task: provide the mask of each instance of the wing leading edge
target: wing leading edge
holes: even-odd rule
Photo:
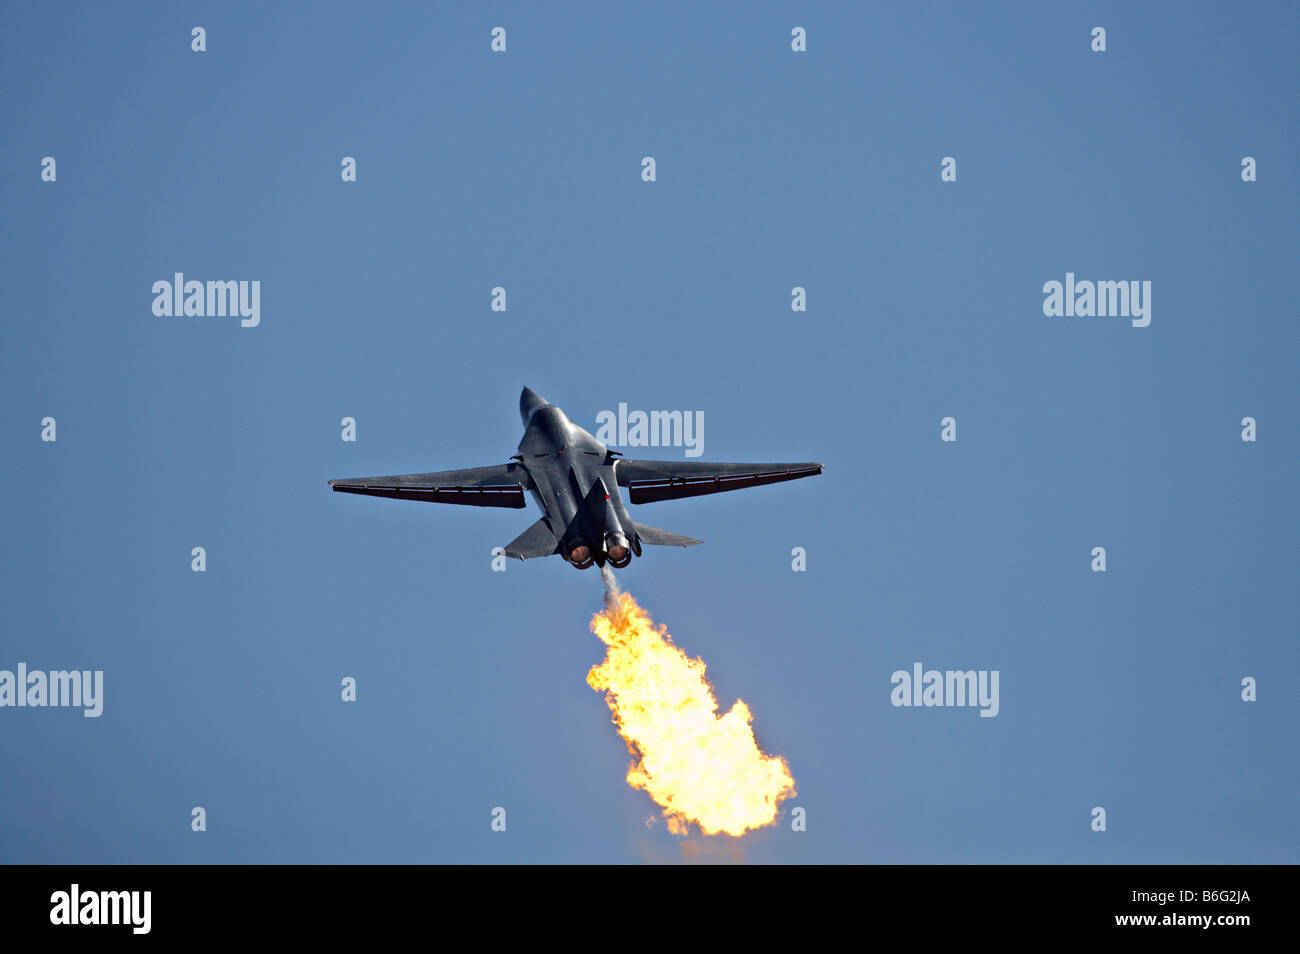
[[[635,504],[703,495],[792,480],[820,474],[823,469],[821,463],[782,463],[766,464],[628,460],[623,459],[616,461],[615,470],[618,484],[628,489],[630,501]]]
[[[335,480],[329,482],[333,491],[409,500],[477,506],[523,509],[526,505],[524,491],[527,481],[526,473],[517,463],[442,472]]]

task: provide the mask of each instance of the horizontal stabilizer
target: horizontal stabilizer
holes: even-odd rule
[[[653,545],[686,547],[703,543],[704,541],[634,522],[633,526],[641,542],[645,544]]]
[[[544,517],[533,524],[505,548],[505,554],[510,557],[522,560],[553,555],[559,551],[558,543]]]

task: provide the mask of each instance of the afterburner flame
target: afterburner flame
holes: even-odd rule
[[[664,626],[657,626],[631,596],[614,588],[611,573],[606,579],[606,609],[592,618],[591,629],[607,646],[606,660],[591,669],[586,680],[593,689],[604,692],[615,723],[635,758],[627,774],[628,784],[645,791],[661,806],[670,831],[680,835],[688,834],[692,822],[708,835],[723,833],[734,836],[775,822],[780,801],[795,795],[794,782],[784,758],[764,755],[755,741],[749,708],[740,700],[721,718],[702,660],[689,658],[672,641]]]

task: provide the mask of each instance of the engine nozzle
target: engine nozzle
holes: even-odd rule
[[[591,566],[595,561],[590,548],[583,544],[571,548],[566,558],[576,569],[585,569]]]
[[[626,537],[622,533],[610,534],[606,539],[606,553],[610,565],[615,568],[624,568],[630,563],[632,556]]]

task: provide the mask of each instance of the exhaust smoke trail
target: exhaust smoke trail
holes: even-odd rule
[[[691,659],[675,644],[663,625],[658,626],[628,593],[620,591],[609,567],[601,567],[606,609],[592,617],[591,630],[608,647],[604,661],[591,669],[586,680],[595,691],[603,691],[614,721],[634,758],[626,776],[630,786],[646,791],[661,808],[672,833],[685,836],[693,823],[706,835],[725,834],[737,836],[775,822],[781,801],[795,795],[794,781],[783,757],[764,755],[754,739],[749,708],[740,699],[721,717],[701,659]]]
[[[619,592],[615,576],[611,568],[607,565],[601,567],[601,576],[604,587],[604,593],[605,605],[607,610],[616,605]]]

